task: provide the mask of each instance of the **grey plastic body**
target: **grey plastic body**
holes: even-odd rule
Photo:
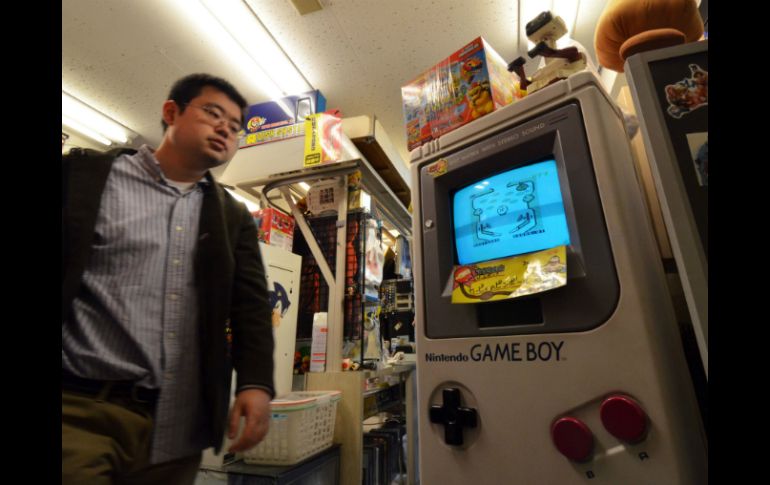
[[[592,73],[579,73],[501,110],[492,113],[412,152],[414,261],[421,483],[428,484],[551,484],[649,484],[707,484],[707,447],[653,231],[636,176],[621,114]],[[598,209],[571,218],[572,256],[574,274],[566,286],[577,285],[604,270],[610,295],[595,302],[603,310],[594,312],[589,325],[570,325],[569,314],[578,322],[593,311],[567,295],[554,313],[563,322],[552,328],[521,325],[500,326],[490,331],[478,328],[478,313],[452,305],[459,312],[468,312],[467,321],[453,324],[447,332],[433,316],[451,298],[443,288],[437,294],[436,287],[444,284],[449,262],[441,257],[437,245],[452,245],[451,238],[434,237],[449,215],[438,216],[442,202],[448,212],[450,204],[445,191],[433,189],[435,220],[425,216],[422,169],[441,158],[453,161],[453,155],[508,129],[524,125],[565,107],[573,109],[583,128],[588,154],[575,168],[580,175],[567,175],[562,191],[568,213],[584,206],[575,190],[589,190],[591,184],[577,180],[590,173],[598,199]],[[616,440],[603,426],[599,412],[604,397],[622,393],[636,400],[647,414],[648,431],[644,440],[634,445]],[[462,405],[477,411],[477,427],[464,429],[462,446],[446,445],[444,426],[429,421],[430,406],[442,404],[442,392],[449,387],[460,389]],[[559,453],[551,438],[551,424],[565,415],[582,420],[593,433],[594,451],[589,460],[578,464]],[[545,128],[531,132],[533,138],[550,136]],[[608,245],[602,249],[601,237],[587,232],[603,232]],[[571,165],[570,153],[563,153],[563,163]],[[480,169],[477,178],[487,175]],[[560,304],[552,300],[546,307]]]

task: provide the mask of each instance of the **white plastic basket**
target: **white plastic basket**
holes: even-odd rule
[[[337,404],[341,397],[341,391],[304,391],[302,392],[293,392],[271,402],[271,418],[269,431],[264,440],[253,448],[243,453],[244,463],[266,465],[292,465],[331,446],[333,438]]]

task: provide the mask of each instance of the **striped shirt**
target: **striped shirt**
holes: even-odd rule
[[[73,320],[62,326],[62,368],[78,376],[102,380],[133,380],[144,387],[161,389],[156,409],[150,460],[154,464],[191,455],[210,445],[201,393],[198,303],[194,282],[193,261],[203,197],[203,186],[209,184],[204,178],[185,193],[165,177],[150,148],[143,145],[135,155],[121,155],[114,162],[103,193],[92,246],[91,260],[84,273],[80,292],[73,302]]]

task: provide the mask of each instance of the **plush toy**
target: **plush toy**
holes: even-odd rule
[[[697,41],[704,33],[703,23],[695,0],[610,0],[597,23],[594,40],[596,56],[600,65],[615,72],[623,72],[625,59],[636,53]]]

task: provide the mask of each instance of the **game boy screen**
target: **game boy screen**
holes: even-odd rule
[[[452,197],[454,238],[458,264],[469,264],[503,258],[569,244],[570,240],[560,187],[556,161],[552,159],[513,169],[479,180],[456,191]]]

